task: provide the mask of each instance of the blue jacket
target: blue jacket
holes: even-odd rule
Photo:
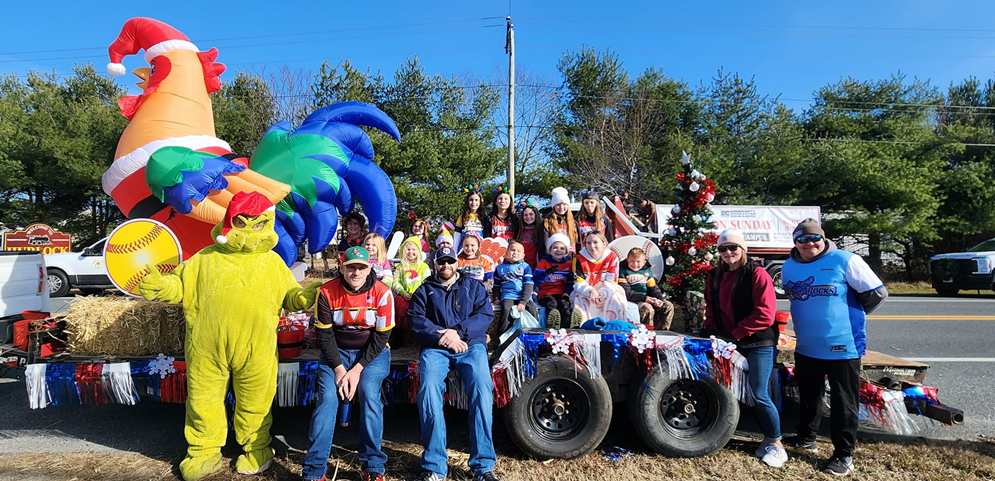
[[[412,324],[412,328],[424,348],[441,348],[438,344],[441,335],[435,331],[446,329],[455,329],[462,340],[469,345],[486,343],[486,332],[493,320],[493,309],[487,292],[482,282],[460,274],[455,283],[445,287],[434,274],[416,290],[411,299],[408,311],[408,316]]]
[[[531,298],[534,291],[533,272],[530,266],[524,261],[513,263],[506,259],[495,269],[494,277],[496,284],[500,289],[500,300],[520,300],[527,303]]]

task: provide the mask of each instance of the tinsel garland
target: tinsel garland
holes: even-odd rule
[[[915,431],[912,420],[909,416],[904,401],[904,395],[902,391],[885,389],[868,382],[861,382],[859,394],[861,404],[859,413],[863,418],[875,420],[886,427],[901,435],[912,435]]]
[[[80,403],[84,405],[102,405],[110,403],[102,381],[102,376],[103,364],[97,363],[81,363],[76,366],[75,377]]]
[[[315,398],[316,380],[318,365],[318,361],[299,362],[299,378],[297,382],[297,405],[302,406],[306,406],[311,404]]]
[[[46,372],[47,364],[30,364],[26,366],[26,386],[29,402],[30,409],[41,409],[47,407],[52,401],[46,381]]]
[[[133,405],[137,403],[139,398],[131,373],[130,363],[125,362],[104,364],[102,370],[103,384],[110,401],[118,404]]]
[[[300,368],[299,363],[278,363],[277,381],[276,404],[280,407],[289,407],[297,405],[298,395],[298,381],[300,377]]]

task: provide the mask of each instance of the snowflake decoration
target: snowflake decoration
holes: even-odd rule
[[[547,343],[551,346],[553,355],[560,353],[564,354],[568,354],[570,345],[574,342],[572,335],[566,331],[567,330],[562,328],[560,329],[550,329],[550,333],[547,337]]]
[[[173,364],[175,359],[160,353],[156,358],[150,361],[149,366],[149,374],[152,375],[159,374],[160,378],[164,379],[168,374],[176,372]]]
[[[713,354],[717,357],[721,357],[727,359],[731,359],[736,350],[737,346],[735,344],[719,339],[714,336],[711,336]]]
[[[632,329],[629,341],[632,346],[636,348],[639,353],[642,353],[646,350],[655,348],[656,333],[648,331],[645,325],[640,324],[638,329]]]

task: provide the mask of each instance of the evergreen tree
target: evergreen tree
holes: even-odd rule
[[[663,287],[670,297],[679,301],[684,299],[687,291],[702,291],[705,287],[706,272],[711,268],[711,260],[714,256],[714,246],[718,235],[711,231],[715,229],[715,224],[709,220],[712,213],[709,203],[715,198],[715,184],[695,168],[688,154],[684,153],[681,162],[683,169],[676,176],[677,183],[675,193],[676,201],[668,221],[669,227],[664,233],[661,244],[666,266],[664,270],[666,281]]]

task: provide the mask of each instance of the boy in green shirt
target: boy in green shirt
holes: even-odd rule
[[[636,304],[639,308],[640,320],[649,330],[666,330],[670,328],[674,313],[674,305],[668,301],[657,284],[652,272],[645,252],[638,247],[630,250],[625,260],[620,265],[619,284],[623,287],[628,301]]]

